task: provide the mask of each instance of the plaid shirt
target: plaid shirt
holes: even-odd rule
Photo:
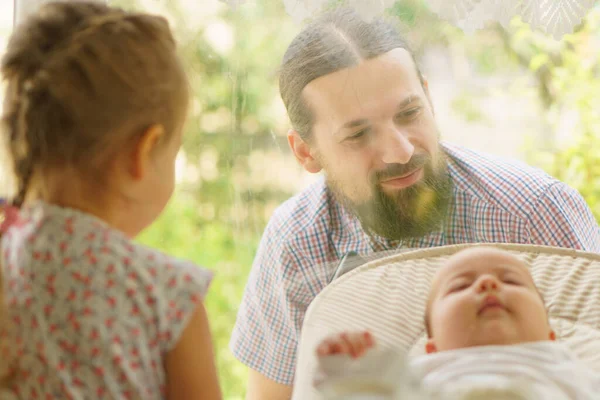
[[[578,192],[540,170],[532,168],[524,164],[474,152],[460,147],[442,144],[442,149],[448,156],[448,165],[453,187],[453,200],[448,218],[442,228],[423,237],[401,242],[367,235],[353,216],[336,201],[322,180],[287,201],[277,209],[266,227],[251,271],[230,343],[233,354],[246,365],[277,382],[292,386],[296,361],[297,345],[304,316],[309,304],[330,281],[341,258],[351,250],[366,257],[376,252],[407,248],[431,247],[464,243],[513,243],[545,245],[571,248],[600,253],[600,229],[589,208]]]

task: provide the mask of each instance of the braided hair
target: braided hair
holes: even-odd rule
[[[153,124],[161,124],[169,136],[180,125],[186,109],[189,92],[186,74],[176,53],[175,41],[167,21],[163,18],[142,13],[132,13],[95,2],[55,2],[46,4],[19,25],[12,35],[0,64],[0,73],[7,84],[1,120],[0,137],[7,146],[12,171],[16,179],[17,191],[10,205],[20,208],[28,199],[38,197],[44,186],[44,178],[49,172],[68,167],[95,174],[91,179],[97,179],[116,152]],[[4,251],[0,251],[0,268],[4,255]],[[0,304],[4,303],[4,297],[0,297]],[[0,290],[5,287],[0,281]]]

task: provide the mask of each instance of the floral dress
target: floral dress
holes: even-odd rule
[[[0,335],[1,364],[10,368],[11,379],[9,389],[2,392],[1,399],[160,399],[165,397],[166,387],[164,364],[166,353],[173,348],[206,292],[212,277],[209,271],[135,243],[123,234],[93,216],[74,210],[39,202],[25,208],[5,226],[1,242],[1,261],[4,289],[5,317]]]

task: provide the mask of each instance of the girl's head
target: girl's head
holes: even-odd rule
[[[167,22],[162,18],[144,14],[130,13],[96,3],[57,3],[46,4],[16,29],[10,40],[0,68],[7,85],[3,110],[3,134],[8,144],[18,188],[14,203],[19,207],[27,198],[40,198],[53,203],[80,209],[94,214],[133,237],[157,217],[169,199],[174,185],[175,159],[181,143],[182,128],[187,111],[188,87],[186,75],[176,54],[175,43]]]

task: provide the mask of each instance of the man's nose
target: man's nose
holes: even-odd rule
[[[382,161],[387,164],[407,164],[414,154],[415,150],[414,146],[402,131],[395,127],[391,127],[385,131],[384,135],[382,135],[380,146],[381,146]]]
[[[485,275],[487,276],[483,276],[478,280],[477,284],[477,288],[478,292],[484,292],[489,291],[498,290],[499,286],[499,280],[494,277],[490,275]]]

